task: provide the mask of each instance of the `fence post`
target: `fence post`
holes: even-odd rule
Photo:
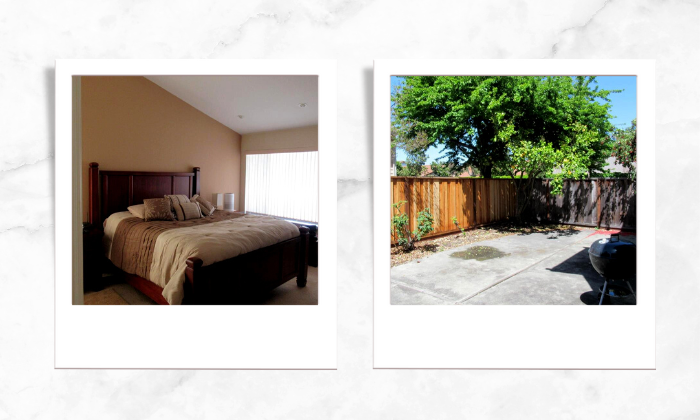
[[[487,209],[487,215],[488,213],[487,223],[491,223],[493,221],[492,218],[493,210],[491,204],[491,190],[493,183],[492,183],[490,178],[485,180],[487,197],[486,195]]]
[[[550,220],[550,181],[548,178],[546,181],[546,221],[549,222]]]
[[[600,228],[601,224],[601,216],[602,212],[601,205],[601,191],[602,187],[600,178],[599,177],[596,181],[597,191],[596,204],[597,218],[596,222],[597,228]]]
[[[476,179],[471,179],[472,188],[473,196],[473,208],[474,226],[478,226],[477,211],[477,201],[476,196],[477,198],[476,189]]]
[[[408,219],[408,227],[409,231],[411,230],[412,214],[411,209],[412,205],[412,201],[411,190],[412,186],[408,177],[404,177],[404,190],[406,201],[406,212]]]

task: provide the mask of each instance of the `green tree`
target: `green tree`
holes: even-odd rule
[[[630,127],[625,129],[617,129],[614,134],[614,142],[612,148],[612,154],[614,157],[616,163],[621,165],[628,170],[629,175],[631,179],[636,179],[636,119],[633,119]]]
[[[423,131],[415,129],[415,123],[411,120],[407,118],[399,118],[396,113],[396,108],[392,103],[392,114],[391,143],[392,151],[396,148],[402,149],[406,154],[407,158],[404,165],[397,163],[397,176],[422,176],[425,171],[424,166],[427,160],[427,149],[430,143],[426,133]]]
[[[448,162],[434,161],[431,165],[431,176],[440,177],[455,177],[458,173],[454,169]]]
[[[609,94],[613,92],[592,87],[595,77],[536,76],[404,76],[404,85],[393,93],[393,121],[395,126],[401,125],[408,136],[417,132],[427,133],[428,145],[442,145],[449,162],[460,171],[471,165],[479,169],[484,178],[492,177],[493,166],[507,157],[509,139],[535,141],[543,139],[557,149],[560,142],[570,137],[574,122],[579,122],[605,139],[613,127],[609,121]],[[606,158],[610,155],[609,141],[595,145],[589,171],[602,170]]]
[[[480,77],[457,77],[413,76],[404,78],[404,84],[400,90],[396,90],[392,98],[394,105],[394,126],[401,126],[408,136],[415,132],[425,132],[429,145],[443,145],[447,160],[455,170],[460,172],[470,164],[479,168],[485,177],[490,177],[493,163],[503,158],[505,154],[505,146],[494,141],[495,130],[488,118],[473,105],[470,96],[486,78]]]
[[[424,166],[427,159],[427,155],[425,151],[419,150],[411,152],[406,151],[407,159],[404,163],[406,164],[397,163],[397,176],[412,176],[416,177],[424,175],[425,170]]]
[[[561,194],[564,179],[582,179],[588,176],[592,159],[595,154],[594,145],[600,143],[600,139],[597,134],[589,130],[583,124],[577,123],[572,127],[572,136],[562,139],[557,147],[542,139],[536,142],[522,140],[509,142],[508,158],[499,165],[499,172],[506,173],[514,180],[519,197],[516,215],[519,219],[530,204],[535,184],[542,177],[551,177],[551,192],[555,194]]]
[[[486,179],[496,175],[509,175],[516,182],[523,206],[518,210],[518,218],[528,205],[536,177],[548,175],[554,177],[554,192],[560,191],[561,180],[565,177],[582,177],[602,170],[611,152],[611,142],[608,135],[613,129],[608,96],[615,91],[601,90],[594,86],[595,77],[542,76],[411,76],[404,78],[404,86],[393,94],[395,124],[403,119],[412,123],[404,127],[408,134],[417,131],[425,132],[430,145],[442,145],[449,164],[459,172],[470,165],[475,166]]]
[[[395,147],[403,149],[407,157],[404,165],[397,163],[397,176],[422,176],[425,171],[424,166],[427,160],[427,135],[423,132],[412,133],[406,128],[408,124],[405,120],[401,125],[392,128],[392,142],[391,140],[392,149]]]

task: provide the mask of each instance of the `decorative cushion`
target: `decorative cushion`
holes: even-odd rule
[[[167,221],[175,220],[172,213],[171,208],[171,201],[166,198],[157,198],[153,199],[144,199],[144,204],[145,212],[144,221],[163,220],[169,220]]]
[[[199,203],[195,202],[188,203],[181,203],[180,205],[182,209],[184,216],[185,220],[200,218],[202,217],[201,209],[200,208]]]
[[[137,205],[129,206],[127,209],[130,213],[136,217],[143,219],[145,218],[145,206],[144,204],[141,204]]]
[[[200,206],[203,217],[212,215],[216,208],[213,204],[202,197],[196,194],[191,199],[192,202],[197,202]]]
[[[182,221],[186,219],[185,218],[183,210],[181,205],[185,203],[190,203],[189,198],[185,195],[165,195],[165,197],[171,201],[171,206],[176,216],[178,221]]]

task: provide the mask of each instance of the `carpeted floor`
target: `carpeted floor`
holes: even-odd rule
[[[295,278],[289,281],[270,292],[269,297],[260,304],[267,305],[318,305],[318,268],[309,266],[307,277],[307,285],[302,288],[297,287]]]
[[[128,284],[115,281],[116,277],[106,273],[103,278],[104,286],[103,290],[86,292],[84,298],[84,305],[156,305],[153,301],[145,295]],[[291,280],[270,292],[269,296],[258,304],[263,305],[318,305],[318,267],[308,267],[307,287],[301,288],[297,287],[295,279]]]
[[[105,289],[100,291],[92,292],[85,293],[84,298],[84,305],[129,305],[129,303],[123,298],[111,287]]]

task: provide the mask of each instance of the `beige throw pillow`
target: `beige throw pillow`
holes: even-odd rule
[[[171,221],[174,220],[173,215],[171,209],[171,203],[169,199],[165,198],[156,198],[154,199],[144,199],[144,207],[145,211],[144,218],[145,221],[162,220],[167,220]]]
[[[186,220],[184,214],[181,204],[190,203],[189,198],[185,195],[165,195],[165,197],[171,201],[171,206],[176,216],[178,221]]]
[[[216,209],[216,208],[213,204],[202,197],[196,194],[191,199],[192,202],[197,202],[200,206],[203,217],[212,215]]]
[[[185,220],[201,218],[202,216],[201,210],[199,204],[195,202],[188,203],[184,203],[180,204],[184,215]]]
[[[141,204],[137,205],[129,206],[127,209],[130,213],[136,217],[143,219],[145,219],[145,206],[144,204]]]

